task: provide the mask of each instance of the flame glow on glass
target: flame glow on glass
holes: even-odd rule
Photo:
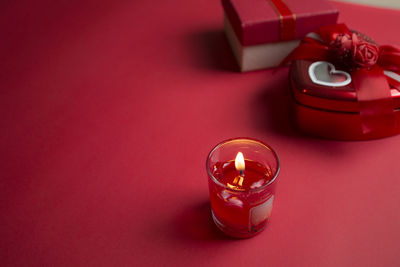
[[[244,157],[242,152],[238,152],[236,157],[235,160],[235,167],[237,171],[242,172],[245,170],[245,164]]]

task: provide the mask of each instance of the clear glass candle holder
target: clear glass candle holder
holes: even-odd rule
[[[277,153],[268,145],[256,140],[247,138],[237,138],[228,140],[222,142],[212,149],[207,158],[206,164],[206,168],[208,175],[209,191],[212,215],[214,221],[218,228],[227,234],[234,237],[245,238],[253,236],[262,231],[266,226],[270,218],[275,191],[276,181],[280,168],[280,163]]]

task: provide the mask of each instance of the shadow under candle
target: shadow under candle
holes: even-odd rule
[[[175,223],[177,235],[182,238],[186,239],[197,240],[235,240],[235,239],[225,235],[216,227],[212,219],[211,214],[211,209],[209,201],[205,201],[193,206],[191,206],[184,210],[178,217]]]

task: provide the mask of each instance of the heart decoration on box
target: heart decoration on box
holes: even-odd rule
[[[308,72],[311,79],[313,83],[320,85],[331,87],[340,87],[345,86],[351,83],[351,78],[350,74],[344,71],[336,70],[334,65],[328,62],[324,61],[318,61],[313,63],[309,67]]]

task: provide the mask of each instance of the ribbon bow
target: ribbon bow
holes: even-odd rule
[[[400,84],[399,80],[400,68],[400,49],[387,45],[378,46],[370,39],[362,34],[350,31],[345,24],[337,24],[329,26],[322,27],[315,32],[317,36],[313,38],[310,36],[304,38],[298,47],[294,50],[282,61],[281,66],[285,65],[295,60],[328,61],[332,63],[337,67],[350,72],[359,105],[362,130],[364,134],[375,133],[393,133],[397,125],[395,118],[394,110],[390,86],[400,91]]]

